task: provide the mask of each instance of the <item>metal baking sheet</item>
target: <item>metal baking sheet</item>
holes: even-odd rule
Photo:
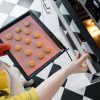
[[[66,49],[57,39],[46,27],[32,12],[33,11],[29,11],[23,15],[0,30],[0,38],[2,42],[10,44],[12,48],[11,49],[8,53],[8,54],[15,63],[19,69],[25,77],[27,80],[34,76],[35,75],[45,67],[53,60],[58,56],[63,53]],[[31,68],[30,68],[27,63],[31,60],[34,60],[35,62],[35,66]],[[42,52],[44,54],[44,58],[40,60],[39,60],[37,56],[38,52]],[[19,44],[23,47],[22,48],[20,51],[16,52],[15,48],[15,44],[16,45]],[[52,51],[51,52],[50,54],[46,54],[44,51],[44,50],[46,47],[50,47]],[[6,36],[8,33],[12,33],[13,34],[13,38],[11,40],[7,40],[6,37]],[[32,55],[31,56],[27,56],[24,54],[25,50],[30,50],[32,51]],[[33,33],[34,33],[37,32],[40,34],[40,38],[36,39],[33,37]],[[43,43],[43,46],[41,48],[37,48],[36,43],[37,42],[39,41]],[[31,44],[27,45],[26,45],[24,41],[25,41],[26,38],[30,38],[31,40]],[[31,30],[31,34],[30,35],[26,35],[24,32],[24,31],[26,28],[30,30]],[[16,35],[20,35],[22,37],[21,41],[16,41],[15,39]],[[30,22],[30,26],[29,27],[25,27],[24,24],[25,21],[29,21]],[[16,27],[20,27],[21,28],[21,32],[17,33],[16,34],[15,29]]]

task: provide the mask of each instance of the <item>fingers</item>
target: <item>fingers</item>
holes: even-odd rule
[[[85,53],[81,56],[83,57],[81,57],[77,60],[81,63],[83,63],[89,56],[89,54]]]
[[[0,71],[4,70],[3,69],[2,64],[0,64]]]
[[[82,67],[88,67],[86,63],[84,61],[82,64]]]
[[[88,71],[88,67],[86,63],[83,63],[82,68],[82,69],[84,72]]]
[[[81,53],[77,52],[76,57],[76,59],[79,59],[80,58],[80,54]]]
[[[84,67],[83,69],[82,67],[82,72],[87,72],[88,71],[88,67]]]

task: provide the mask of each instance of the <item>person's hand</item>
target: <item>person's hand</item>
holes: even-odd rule
[[[85,53],[80,57],[80,56],[79,52],[76,56],[77,59],[76,60],[71,62],[68,69],[70,75],[71,74],[80,73],[84,73],[88,70],[88,66],[86,65],[85,61],[89,56],[89,54]]]
[[[11,46],[8,44],[0,44],[0,56],[1,56],[5,55],[7,50],[10,50]]]

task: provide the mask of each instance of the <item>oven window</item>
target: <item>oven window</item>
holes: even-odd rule
[[[100,49],[100,31],[96,25],[94,23],[92,19],[90,19],[83,22],[83,23],[91,36],[98,46]]]

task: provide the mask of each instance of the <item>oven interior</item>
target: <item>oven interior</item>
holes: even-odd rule
[[[87,13],[81,5],[77,0],[69,0],[70,3],[74,10],[76,14],[80,19],[89,33],[100,49],[100,29],[96,26],[94,22]]]

